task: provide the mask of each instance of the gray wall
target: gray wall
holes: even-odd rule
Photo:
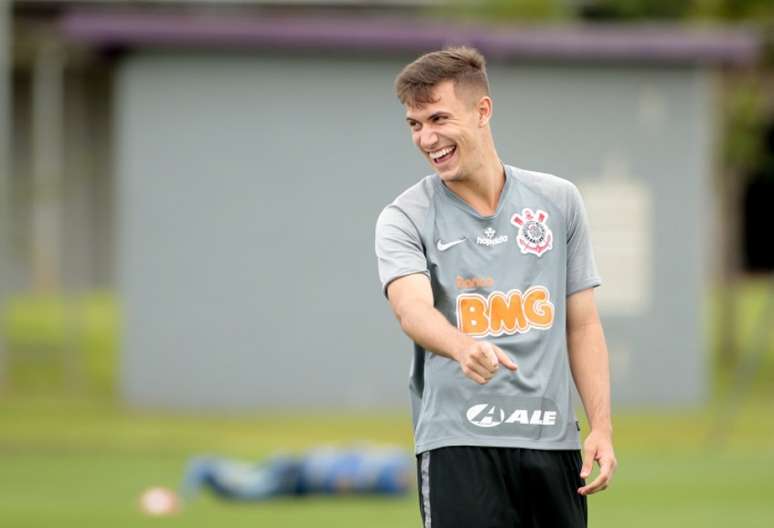
[[[193,408],[296,406],[394,407],[406,405],[410,344],[400,331],[380,293],[373,253],[373,223],[382,207],[429,170],[411,145],[402,110],[392,94],[392,79],[405,60],[147,52],[125,58],[115,83],[119,286],[125,317],[122,373],[123,395],[132,404]],[[558,66],[509,66],[494,64],[489,68],[495,97],[494,131],[500,154],[507,163],[566,176],[594,196],[598,214],[590,207],[592,225],[598,224],[604,259],[614,261],[617,248],[629,251],[615,231],[616,200],[607,191],[629,185],[640,209],[636,251],[623,262],[639,262],[630,275],[642,276],[632,299],[600,301],[613,358],[617,403],[699,402],[706,384],[698,317],[701,302],[704,208],[711,146],[710,79],[703,71],[688,69]],[[614,275],[611,292],[629,279],[619,262],[599,262]]]

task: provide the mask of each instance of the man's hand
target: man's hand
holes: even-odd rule
[[[600,468],[599,474],[594,481],[589,484],[578,489],[578,493],[582,495],[589,495],[607,489],[612,479],[614,473],[617,467],[617,461],[614,453],[611,434],[592,430],[585,440],[583,450],[583,457],[584,461],[580,474],[581,478],[587,478],[591,473],[594,461],[597,461]]]
[[[485,384],[493,377],[501,364],[510,370],[515,372],[518,367],[502,349],[488,342],[471,340],[455,354],[455,358],[460,365],[465,376],[480,384]]]

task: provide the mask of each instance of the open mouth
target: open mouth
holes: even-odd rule
[[[436,165],[440,165],[444,163],[452,158],[456,151],[456,145],[448,147],[430,153],[429,155],[432,161]]]

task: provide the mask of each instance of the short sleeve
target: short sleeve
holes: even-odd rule
[[[585,289],[599,286],[601,281],[594,258],[587,218],[584,205],[580,193],[575,185],[571,184],[570,188],[567,213],[567,271],[566,294],[568,296]]]
[[[375,233],[375,250],[377,259],[379,276],[384,294],[386,295],[389,284],[397,278],[416,273],[422,273],[430,278],[422,241],[416,226],[405,213],[396,206],[392,205],[385,208],[380,215],[377,221]]]

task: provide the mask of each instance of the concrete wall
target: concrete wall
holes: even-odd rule
[[[414,149],[391,86],[395,74],[408,58],[380,59],[148,52],[127,57],[120,66],[115,92],[119,286],[125,317],[122,372],[123,395],[132,404],[192,408],[295,406],[393,407],[406,405],[410,342],[400,331],[380,293],[373,253],[373,224],[382,207],[430,170]],[[604,280],[599,299],[613,358],[616,403],[697,403],[705,394],[704,348],[699,320],[705,271],[704,223],[712,144],[711,79],[705,71],[690,68],[506,65],[489,65],[495,100],[494,130],[499,152],[505,162],[526,168],[552,172],[578,183],[586,196]]]

